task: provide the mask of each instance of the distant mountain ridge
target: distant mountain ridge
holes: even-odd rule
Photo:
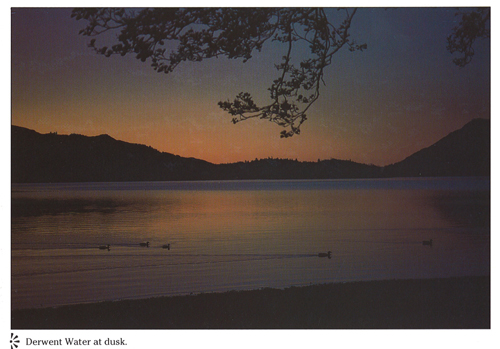
[[[445,176],[490,176],[491,137],[490,134],[491,131],[490,120],[482,119],[474,119],[460,129],[453,132],[432,145],[413,154],[402,161],[384,168],[384,175],[391,177],[427,177],[432,176],[436,177]]]
[[[55,133],[43,134],[18,126],[12,126],[12,183],[72,182],[160,181],[191,180],[279,179],[324,179],[435,176],[490,176],[490,120],[475,119],[462,128],[445,137],[433,145],[418,152],[398,163],[383,167],[333,159],[314,162],[302,162],[294,160],[272,158],[226,164],[216,164],[193,158],[187,158],[156,150],[149,146],[124,142],[105,135],[91,137],[76,134],[66,135],[59,135]]]
[[[12,182],[96,182],[119,181],[140,181],[196,179],[201,176],[208,175],[214,165],[202,160],[181,157],[168,153],[162,153],[148,146],[119,141],[107,135],[89,137],[75,134],[67,135],[58,135],[54,133],[41,134],[34,131],[12,125]]]

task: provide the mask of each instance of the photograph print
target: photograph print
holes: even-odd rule
[[[490,8],[416,7],[382,8],[279,7],[95,8],[15,8],[11,8],[11,329],[21,329],[490,329],[490,284],[491,268],[490,197],[491,111]]]

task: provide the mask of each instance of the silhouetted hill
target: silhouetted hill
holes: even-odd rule
[[[331,159],[312,162],[301,162],[294,160],[272,158],[218,165],[192,158],[186,158],[164,152],[160,152],[148,146],[118,141],[107,135],[91,137],[76,134],[66,135],[59,135],[55,133],[43,134],[22,127],[12,126],[12,183],[59,182],[157,181],[184,180],[278,179],[320,179],[422,176],[488,176],[490,167],[490,120],[473,120],[461,129],[452,133],[435,144],[418,152],[398,163],[384,167],[356,163],[351,161]]]
[[[296,160],[268,158],[258,160],[218,165],[218,171],[221,178],[232,179],[328,179],[351,178],[370,178],[379,176],[381,168],[377,166],[357,163],[351,161],[331,159],[329,160],[319,160],[316,162],[301,162]]]
[[[118,141],[107,135],[89,137],[75,134],[67,135],[59,135],[55,133],[43,134],[22,127],[12,126],[12,183],[45,182],[148,181],[191,180],[271,179],[314,179],[337,178],[364,178],[376,176],[380,172],[380,167],[336,159],[313,162],[302,162],[286,159],[266,159],[218,165],[192,158],[185,158],[168,153],[160,152],[148,146]]]
[[[148,146],[118,141],[107,135],[90,137],[74,134],[68,135],[42,134],[20,127],[12,126],[12,182],[81,182],[104,181],[142,181],[196,179],[205,176],[209,177],[214,165],[205,161],[177,156],[172,154],[160,152]]]
[[[474,119],[460,129],[451,133],[434,144],[413,154],[402,161],[385,167],[383,173],[384,177],[415,177],[419,176],[423,177],[456,176],[490,176],[490,120],[482,119]]]

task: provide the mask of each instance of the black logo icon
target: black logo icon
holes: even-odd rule
[[[12,333],[11,334],[11,339],[10,341],[11,345],[11,349],[13,349],[18,348],[20,340],[19,340],[18,336]]]

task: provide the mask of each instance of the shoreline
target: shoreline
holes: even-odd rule
[[[11,310],[11,329],[18,329],[489,329],[491,325],[490,276],[471,276],[450,278],[365,281],[313,285],[278,289],[267,288],[245,291],[229,291],[221,293],[204,293],[193,295],[171,296],[70,305],[57,307]]]

